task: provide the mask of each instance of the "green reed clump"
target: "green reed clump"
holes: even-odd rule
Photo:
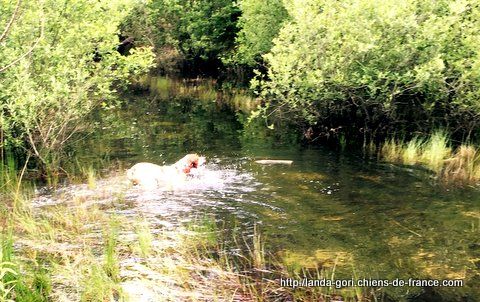
[[[110,278],[114,281],[119,281],[120,279],[119,272],[120,274],[119,262],[117,253],[116,249],[118,242],[118,222],[111,220],[109,229],[107,231],[105,246],[105,258],[103,267],[105,272],[108,276]]]
[[[257,225],[255,225],[254,228],[253,240],[252,241],[251,248],[247,245],[252,262],[254,268],[259,269],[265,269],[266,265],[265,247],[259,231]]]
[[[420,164],[435,172],[440,181],[449,184],[463,185],[466,184],[474,184],[480,181],[480,151],[472,145],[466,144],[459,145],[453,152],[450,146],[448,136],[442,131],[436,131],[428,138],[423,140],[418,137],[414,137],[411,141],[405,142],[400,140],[390,139],[385,142],[380,149],[379,156],[387,161],[396,162],[408,165]]]
[[[243,241],[234,237],[237,253],[233,255],[221,245],[216,253],[224,256],[214,261],[226,272],[230,272],[238,276],[238,280],[232,285],[241,297],[235,297],[239,300],[256,301],[329,301],[335,297],[343,297],[343,301],[382,301],[378,294],[369,288],[305,287],[294,288],[281,283],[280,279],[286,280],[287,278],[298,280],[305,278],[312,280],[319,279],[335,279],[337,260],[332,260],[334,263],[333,267],[325,267],[319,262],[315,269],[307,269],[300,264],[292,264],[289,260],[288,262],[280,255],[269,254],[265,247],[265,240],[257,226],[254,226],[253,234],[247,238],[243,237]]]
[[[15,301],[11,299],[14,294],[14,290],[17,283],[18,273],[16,264],[12,262],[13,246],[12,235],[10,231],[6,234],[2,234],[1,237],[0,260],[0,301]]]
[[[380,150],[380,157],[387,161],[396,162],[409,165],[416,164],[420,164],[424,165],[433,171],[439,173],[444,165],[444,161],[451,155],[451,148],[449,147],[448,138],[445,133],[441,131],[437,131],[424,140],[418,137],[415,137],[407,142],[392,138],[386,141],[382,146]]]
[[[3,183],[0,194],[4,206],[0,210],[0,224],[4,231],[0,238],[0,301],[55,301],[59,300],[64,301],[114,301],[121,297],[120,278],[120,262],[118,234],[119,224],[94,206],[84,205],[85,199],[73,199],[69,206],[60,206],[50,207],[48,211],[34,210],[29,206],[32,195],[32,189],[24,182],[25,168],[18,170],[13,161],[6,161],[0,172]],[[99,240],[91,231],[104,228],[103,240]],[[103,255],[93,256],[91,250],[101,251],[103,247]],[[20,257],[14,257],[13,241],[19,247],[14,251]]]
[[[135,230],[138,237],[138,248],[139,252],[142,257],[148,257],[152,252],[153,237],[151,232],[150,227],[147,221],[143,221],[136,226]]]
[[[445,159],[449,157],[451,153],[451,148],[449,147],[448,138],[444,131],[440,131],[435,132],[427,139],[422,148],[421,157],[421,162],[425,164],[427,167],[435,172],[439,173],[443,167]]]
[[[85,302],[94,302],[115,301],[119,301],[119,297],[121,297],[121,290],[119,285],[115,281],[110,278],[108,274],[102,266],[94,262],[88,269],[88,271],[83,281],[83,290],[81,296],[80,301]]]
[[[13,156],[9,156],[8,153],[5,160],[5,163],[0,163],[0,192],[5,193],[5,192],[9,192],[12,188],[16,188],[18,184],[17,171],[16,163],[15,162],[13,158]]]
[[[148,75],[141,76],[139,82],[147,85],[148,86],[150,91],[154,92],[154,93],[162,98],[168,98],[172,93],[171,91],[173,87],[172,82],[170,79],[162,77],[152,77]]]
[[[87,183],[87,187],[92,190],[96,188],[96,180],[97,174],[94,168],[91,165],[87,167],[80,167],[80,172],[84,179],[86,179]]]
[[[21,169],[19,169],[16,162],[11,154],[7,152],[5,162],[0,162],[0,199],[3,204],[16,208],[17,203],[21,203],[30,196],[33,191],[33,187],[31,183],[24,180],[27,166],[29,159],[28,157],[25,163]]]
[[[401,157],[402,162],[406,164],[414,164],[418,163],[421,155],[422,149],[424,142],[417,137],[415,137],[411,140],[402,148]]]
[[[401,149],[402,151],[403,142],[396,141],[394,138],[387,140],[382,146],[380,150],[380,153],[381,157],[387,161],[396,162],[400,159]]]
[[[257,109],[260,102],[256,99],[249,95],[247,91],[245,91],[239,90],[241,91],[233,91],[233,93],[231,96],[231,102],[230,102],[234,109],[237,110],[247,113],[251,112],[256,109]]]
[[[14,259],[13,236],[13,231],[10,225],[1,235],[0,241],[1,245],[0,252],[0,301],[39,301],[37,302],[47,301],[52,288],[49,274],[43,269],[36,267],[27,267],[27,271],[19,272],[19,263]]]

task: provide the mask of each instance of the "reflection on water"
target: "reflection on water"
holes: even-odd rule
[[[319,148],[290,147],[275,143],[268,134],[263,133],[258,140],[246,139],[252,135],[242,135],[242,113],[235,113],[219,102],[217,93],[203,93],[202,99],[196,99],[182,91],[171,92],[172,84],[161,80],[169,89],[167,93],[159,87],[153,95],[127,96],[127,106],[97,117],[100,129],[77,147],[82,162],[119,161],[124,168],[140,161],[149,161],[158,164],[171,164],[191,151],[207,156],[209,162],[203,176],[187,181],[185,186],[175,190],[145,191],[127,186],[123,173],[100,181],[95,193],[106,196],[97,200],[109,205],[109,209],[125,215],[142,215],[150,218],[153,223],[163,227],[187,221],[207,213],[213,213],[221,225],[228,227],[239,226],[248,234],[257,223],[267,241],[267,246],[288,264],[297,268],[336,267],[336,276],[349,278],[353,276],[386,279],[405,278],[466,279],[465,288],[440,288],[435,295],[441,295],[445,301],[461,300],[474,301],[480,294],[480,192],[472,189],[450,191],[436,185],[428,172],[416,169],[400,167],[365,159],[360,156]],[[412,298],[421,294],[423,289],[387,288],[389,295],[398,299]],[[293,159],[293,165],[259,165],[254,159]],[[95,194],[85,185],[65,188],[63,194]],[[42,204],[55,203],[55,196],[45,195],[38,203]]]

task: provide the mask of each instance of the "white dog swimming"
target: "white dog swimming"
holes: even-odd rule
[[[127,171],[127,178],[132,184],[141,186],[147,188],[172,187],[182,184],[187,180],[187,176],[190,175],[195,174],[194,171],[205,164],[205,158],[195,154],[188,154],[172,165],[160,166],[155,164],[144,162],[136,164]]]

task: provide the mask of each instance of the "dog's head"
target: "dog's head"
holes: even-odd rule
[[[190,173],[191,169],[196,169],[205,163],[205,158],[201,157],[197,154],[187,154],[186,156],[181,159],[174,165],[186,174]]]

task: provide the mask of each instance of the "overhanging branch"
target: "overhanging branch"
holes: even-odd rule
[[[0,37],[0,42],[5,39],[11,27],[14,22],[19,10],[21,4],[21,0],[17,0],[17,3],[15,7],[14,11],[1,36]]]

